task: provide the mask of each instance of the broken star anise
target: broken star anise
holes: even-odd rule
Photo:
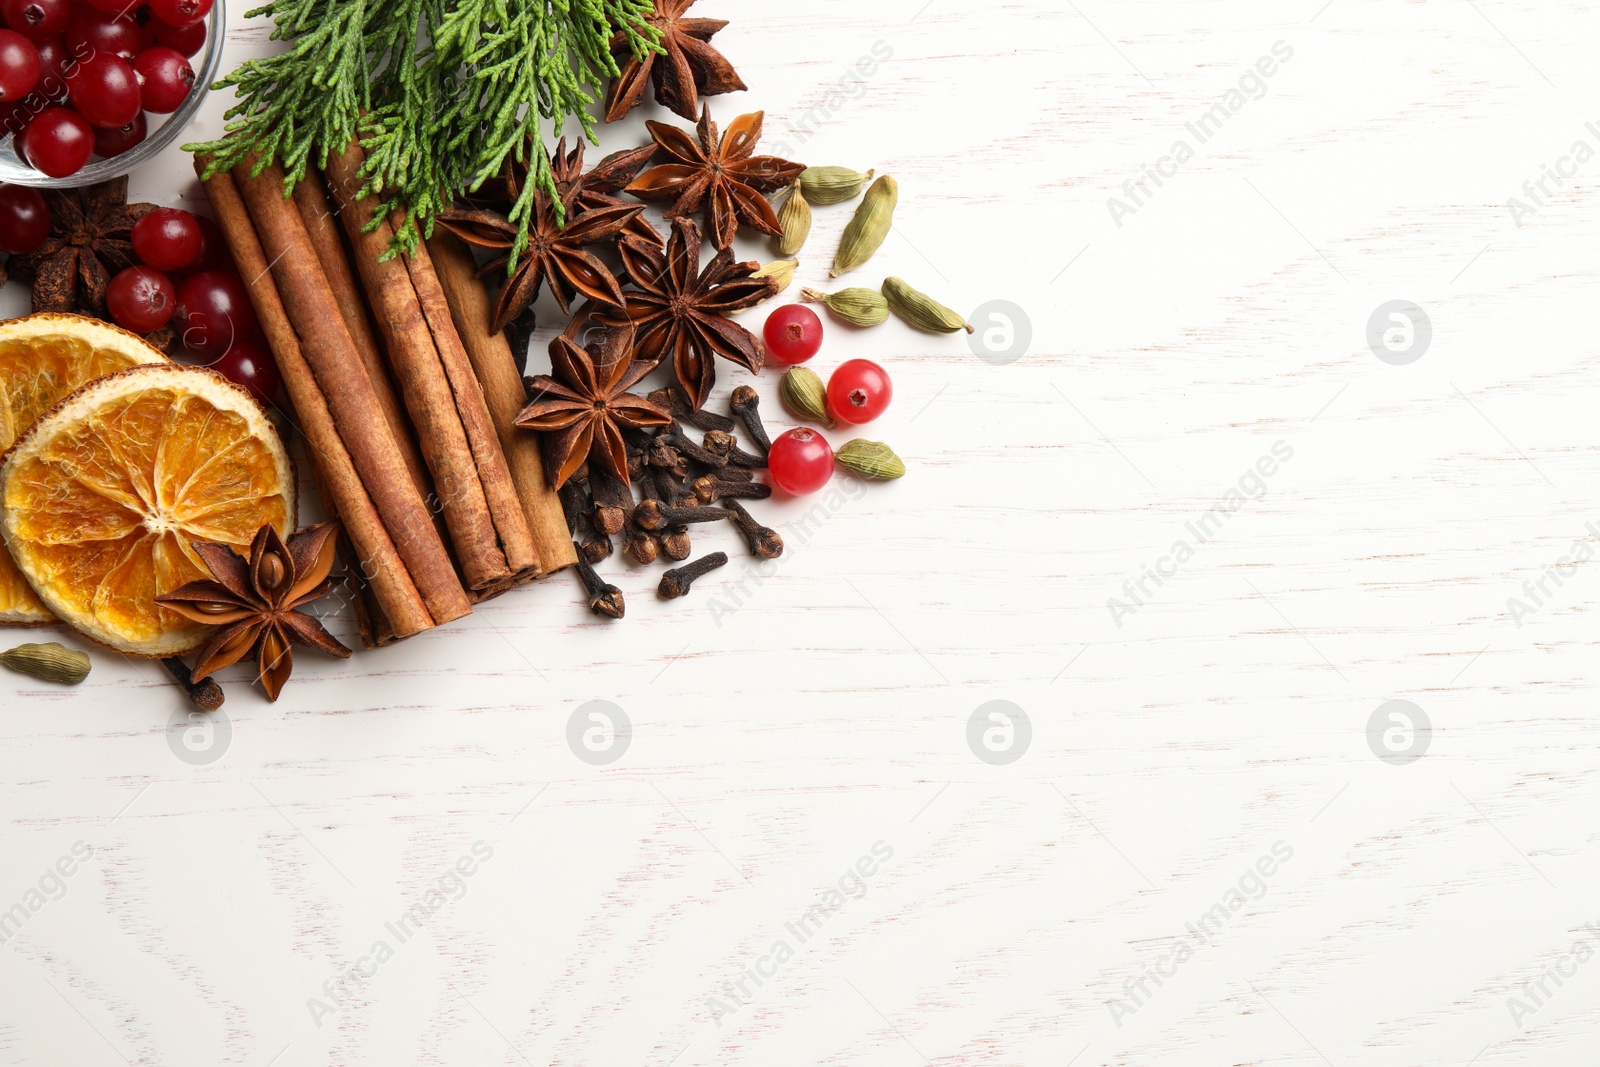
[[[703,211],[709,240],[720,250],[731,245],[740,222],[767,234],[781,235],[782,229],[775,211],[763,194],[775,192],[796,182],[805,166],[773,156],[752,155],[762,131],[763,111],[737,117],[719,139],[717,126],[711,121],[708,106],[702,113],[693,138],[682,129],[653,121],[646,122],[652,137],[670,161],[657,165],[627,186],[627,192],[647,202],[672,204],[665,214],[668,219],[689,217]]]
[[[251,654],[255,654],[259,678],[270,700],[276,700],[294,665],[291,644],[296,643],[342,658],[350,657],[352,651],[331,636],[316,619],[298,609],[326,595],[340,579],[328,577],[335,559],[337,523],[325,522],[298,532],[285,544],[273,525],[263,525],[253,539],[248,562],[227,545],[200,541],[192,546],[216,579],[195,581],[155,599],[190,620],[222,627],[198,651],[192,675],[197,682]]]
[[[634,352],[618,345],[581,347],[566,336],[557,336],[550,345],[553,375],[540,375],[526,380],[532,401],[516,418],[516,425],[540,432],[550,487],[559,488],[588,461],[610,473],[625,485],[630,484],[626,444],[621,433],[623,427],[639,429],[668,425],[672,420],[668,410],[655,402],[626,391],[656,368],[654,362],[637,362]]]
[[[50,234],[32,253],[13,258],[10,265],[14,272],[19,266],[33,277],[32,304],[33,312],[67,312],[86,311],[103,319],[107,313],[105,298],[109,282],[116,273],[135,263],[131,240],[132,225],[154,208],[155,204],[126,202],[127,180],[125,176],[82,188],[45,191],[51,218]]]
[[[624,117],[642,102],[647,83],[653,83],[657,102],[692,121],[699,109],[701,97],[748,89],[730,62],[710,43],[712,37],[727,25],[726,20],[683,17],[696,0],[653,0],[653,10],[644,19],[660,33],[660,52],[648,51],[640,58],[629,46],[626,35],[619,33],[612,40],[612,48],[620,63],[620,73],[613,82],[605,103],[605,122],[614,122]]]
[[[627,291],[620,321],[630,322],[636,330],[635,353],[654,364],[670,356],[679,388],[695,410],[704,407],[715,380],[714,357],[720,355],[753,372],[759,371],[765,354],[754,334],[725,317],[729,313],[750,307],[777,293],[777,283],[769,277],[753,277],[759,265],[753,262],[735,262],[731,249],[722,249],[702,271],[700,267],[701,236],[693,220],[677,218],[664,254],[633,239],[624,240],[620,247],[625,267],[639,291]],[[617,314],[610,309],[603,309],[601,316]]]
[[[551,160],[552,175],[565,202],[569,202],[576,217],[601,209],[628,205],[614,195],[628,185],[651,160],[657,151],[655,144],[609,154],[587,173],[583,171],[584,142],[580,137],[570,152],[565,151],[565,138],[562,138]],[[663,246],[663,238],[642,211],[623,227],[621,234],[642,239],[658,247]]]
[[[568,223],[564,228],[558,221],[551,198],[537,191],[527,247],[521,252],[494,305],[490,330],[497,333],[531,305],[545,280],[562,311],[568,313],[572,298],[579,293],[597,302],[620,305],[622,300],[620,285],[604,263],[582,248],[618,235],[644,209],[624,204],[590,210],[575,217],[571,197],[566,204]],[[504,254],[484,267],[479,275],[505,274],[521,229],[499,212],[476,209],[452,209],[437,214],[437,222],[472,246]]]

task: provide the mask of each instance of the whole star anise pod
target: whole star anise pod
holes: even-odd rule
[[[566,205],[568,223],[564,228],[557,219],[553,202],[544,193],[536,193],[528,244],[515,263],[495,302],[490,329],[497,333],[530,306],[547,278],[553,296],[564,313],[570,313],[571,300],[578,293],[598,302],[619,305],[623,302],[620,285],[604,263],[582,248],[618,235],[644,209],[624,204],[587,211],[576,217],[570,199]],[[473,246],[504,254],[481,269],[480,278],[498,271],[504,275],[521,229],[501,213],[479,209],[454,209],[438,213],[437,223]]]
[[[612,48],[620,63],[620,74],[613,82],[606,100],[605,122],[614,122],[624,117],[642,102],[647,83],[653,83],[657,101],[692,122],[699,108],[701,97],[748,89],[731,64],[710,42],[711,38],[728,24],[725,20],[683,17],[696,0],[654,0],[653,9],[644,19],[660,32],[661,53],[647,52],[641,59],[632,52],[623,33],[613,37]]]
[[[516,418],[516,425],[540,432],[547,476],[552,488],[561,488],[587,461],[604,470],[626,485],[630,484],[626,444],[621,433],[623,427],[639,429],[669,425],[671,412],[655,402],[626,391],[655,369],[656,363],[637,361],[630,343],[632,331],[613,330],[605,343],[582,347],[566,336],[557,336],[549,346],[553,374],[533,377],[526,381],[532,400]]]
[[[665,214],[668,219],[685,218],[703,211],[709,238],[718,249],[729,247],[741,222],[767,234],[779,235],[783,232],[774,209],[763,194],[775,192],[796,182],[805,166],[778,157],[753,155],[762,130],[763,111],[738,116],[720,137],[706,107],[697,123],[697,138],[676,127],[652,121],[646,122],[653,139],[671,161],[657,165],[627,186],[627,192],[647,202],[672,204]]]
[[[222,627],[199,649],[191,677],[197,682],[253,653],[267,697],[275,701],[290,676],[293,663],[291,642],[311,647],[340,658],[348,658],[352,651],[331,636],[316,619],[298,609],[326,595],[340,579],[328,577],[335,559],[337,522],[325,522],[293,534],[286,545],[273,526],[263,524],[253,539],[248,563],[228,545],[198,541],[192,546],[216,579],[191,582],[155,599],[192,621]]]
[[[135,221],[156,207],[147,203],[126,204],[127,178],[122,177],[82,188],[46,191],[44,195],[51,214],[51,232],[33,253],[12,259],[13,271],[20,265],[33,276],[32,310],[36,312],[88,312],[103,319],[107,314],[105,295],[112,276],[135,263],[130,234]]]
[[[765,351],[752,333],[725,317],[729,313],[750,307],[777,293],[777,283],[771,278],[753,276],[759,265],[753,262],[735,262],[731,249],[722,249],[702,271],[700,267],[701,236],[693,220],[677,218],[664,254],[636,240],[624,240],[620,246],[625,267],[639,291],[626,293],[620,321],[630,321],[636,331],[635,350],[639,358],[656,363],[670,356],[677,383],[693,409],[704,407],[715,381],[714,357],[719,355],[753,372],[760,371]]]

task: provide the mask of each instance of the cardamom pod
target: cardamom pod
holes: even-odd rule
[[[39,644],[23,644],[0,653],[0,663],[11,669],[43,680],[72,685],[82,682],[90,672],[90,660],[87,654],[79,650],[69,649],[57,642]]]
[[[773,238],[774,249],[782,256],[793,257],[801,250],[809,234],[812,223],[812,215],[810,207],[798,183],[791,187],[790,193],[778,212],[778,219],[783,231],[782,235]]]
[[[915,289],[898,277],[885,278],[882,289],[888,308],[913,327],[929,332],[950,333],[964,329],[969,335],[975,329],[953,310]]]
[[[861,439],[852,439],[836,451],[835,458],[840,465],[863,477],[874,479],[896,479],[905,475],[906,469],[904,462],[885,443]]]
[[[843,233],[840,246],[830,273],[830,277],[837,277],[866,263],[878,249],[890,231],[898,196],[898,184],[892,176],[886,175],[877,179],[868,189]]]
[[[823,304],[835,315],[846,322],[861,327],[873,326],[885,321],[889,314],[887,301],[882,294],[869,288],[853,287],[830,294],[807,288],[802,289],[801,296],[802,301]]]
[[[773,278],[777,283],[775,294],[785,291],[792,282],[798,266],[798,259],[777,260],[764,264],[751,275],[752,278]],[[742,314],[750,308],[741,308],[729,314],[736,316]],[[767,301],[763,300],[754,306],[759,306]]]
[[[812,204],[823,205],[837,204],[854,198],[860,194],[865,185],[875,174],[875,170],[860,172],[839,166],[817,166],[808,168],[802,172],[798,184]]]
[[[826,388],[821,378],[808,368],[796,366],[789,369],[780,380],[780,397],[786,408],[799,419],[818,422],[829,428],[833,428],[835,424],[828,412],[826,402]]]

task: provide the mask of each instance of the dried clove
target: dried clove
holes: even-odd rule
[[[624,550],[628,556],[641,566],[648,566],[656,561],[660,547],[656,538],[650,532],[642,529],[631,516],[624,530]]]
[[[589,609],[596,615],[614,619],[622,619],[625,614],[625,603],[622,592],[615,586],[607,583],[597,574],[586,558],[580,546],[574,546],[580,548],[579,557],[574,569],[589,597]]]
[[[770,451],[771,442],[759,415],[759,396],[753,388],[742,385],[735,388],[731,396],[730,406],[735,415],[741,420],[763,455]]]
[[[655,500],[645,500],[634,510],[633,519],[643,530],[658,531],[666,527],[679,526],[703,522],[724,520],[729,517],[726,511],[717,508],[701,506],[677,507],[665,505]]]
[[[676,526],[661,535],[659,539],[662,554],[668,559],[676,562],[680,562],[689,558],[692,550],[691,540],[688,526]]]
[[[767,468],[767,459],[763,456],[753,455],[742,450],[731,434],[721,431],[713,431],[706,434],[704,449],[723,458],[723,463],[731,463],[746,467],[759,468]]]
[[[563,484],[558,491],[558,496],[562,506],[565,519],[570,535],[575,538],[580,537],[580,530],[584,525],[583,519],[584,507],[582,484],[574,477]]]
[[[205,711],[214,711],[221,707],[225,698],[222,690],[214,678],[209,677],[197,683],[193,680],[191,671],[181,658],[173,657],[161,660],[163,666],[177,683],[182,687],[189,700],[197,707]]]
[[[719,468],[725,466],[729,461],[728,455],[719,453],[697,444],[680,435],[672,434],[668,443],[690,461],[711,468]],[[723,431],[710,431],[707,435],[708,440],[718,434],[731,439],[731,435]]]
[[[734,420],[702,409],[691,408],[679,392],[671,388],[657,390],[649,394],[648,399],[667,406],[676,419],[703,431],[718,430],[731,430],[735,425]]]
[[[784,546],[782,538],[776,531],[757,522],[736,500],[724,499],[721,506],[729,511],[735,524],[743,535],[752,554],[763,559],[774,559],[782,555]]]
[[[713,570],[725,565],[729,561],[725,552],[713,552],[685,566],[665,571],[658,587],[658,594],[663,598],[669,599],[681,597],[688,593],[694,581]]]
[[[706,505],[720,499],[738,498],[743,499],[768,499],[772,494],[771,486],[751,481],[722,480],[716,475],[707,475],[695,480],[692,487],[698,499]],[[741,467],[727,469],[749,470]]]
[[[614,535],[622,531],[628,510],[633,506],[633,498],[629,488],[606,471],[597,468],[591,470],[589,485],[594,501],[592,516],[596,530],[603,535]]]

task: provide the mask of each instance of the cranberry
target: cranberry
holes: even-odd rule
[[[127,151],[145,140],[148,130],[147,122],[143,111],[129,123],[119,128],[109,128],[95,127],[94,132],[95,152],[105,158],[115,157]]]
[[[234,271],[234,265],[223,234],[215,222],[205,216],[194,216],[201,233],[201,249],[197,257],[190,265],[179,272],[180,276],[184,278],[205,272],[216,271]]]
[[[0,18],[6,26],[36,42],[41,42],[60,36],[67,24],[71,14],[71,0],[0,0]]]
[[[830,377],[827,387],[827,407],[836,420],[854,424],[869,422],[882,414],[892,400],[893,390],[889,377],[882,367],[868,360],[854,359],[841,364]]]
[[[15,255],[26,255],[39,246],[49,234],[51,217],[43,196],[36,190],[18,185],[0,184],[0,252]]]
[[[143,32],[137,20],[130,14],[116,14],[79,7],[64,32],[64,39],[74,58],[81,61],[97,53],[104,53],[130,58],[138,52],[143,41]]]
[[[166,114],[176,111],[187,97],[194,84],[195,74],[187,58],[174,49],[155,45],[138,54],[131,64],[142,82],[142,101],[144,109],[150,112]]]
[[[92,125],[110,128],[122,127],[133,121],[141,109],[141,91],[138,76],[129,62],[119,56],[106,53],[98,53],[80,60],[74,68],[68,83],[69,96],[73,106]]]
[[[819,432],[802,427],[788,431],[774,440],[768,454],[769,473],[774,483],[782,490],[793,495],[804,495],[818,491],[829,482],[833,471],[834,459],[832,449]]]
[[[175,320],[185,347],[202,356],[215,358],[222,355],[239,340],[255,332],[258,322],[244,285],[236,275],[226,271],[207,271],[192,275],[183,281],[178,290],[178,312]]]
[[[175,311],[175,295],[172,283],[165,274],[151,267],[140,265],[124,269],[111,280],[106,295],[106,303],[115,323],[135,333],[146,334],[159,329],[171,320]]]
[[[150,0],[149,7],[153,16],[170,25],[179,26],[189,25],[203,21],[209,13],[213,5],[213,0]]]
[[[64,41],[58,37],[38,43],[37,47],[41,63],[41,74],[36,93],[56,102],[64,102],[67,96],[67,80],[74,61]]]
[[[142,262],[163,271],[175,271],[189,266],[200,254],[203,240],[200,225],[195,216],[181,209],[169,208],[158,208],[142,216],[132,227],[131,240],[134,252]]]
[[[204,44],[207,36],[207,28],[203,21],[183,26],[175,26],[153,17],[145,28],[150,43],[170,48],[187,57],[192,57],[200,51]]]
[[[244,338],[235,343],[223,356],[212,365],[212,369],[248,390],[263,404],[273,404],[280,384],[279,372],[273,359],[257,338]]]
[[[778,360],[787,364],[800,364],[812,358],[821,347],[823,331],[821,320],[811,309],[799,304],[791,304],[778,309],[769,316],[763,328],[763,334],[768,351]]]
[[[38,50],[34,42],[14,30],[0,28],[0,102],[20,100],[34,89],[40,78],[42,66]]]
[[[93,129],[79,114],[65,108],[56,107],[44,110],[31,121],[21,136],[20,149],[30,165],[52,177],[67,177],[77,172],[89,159],[94,149]]]

